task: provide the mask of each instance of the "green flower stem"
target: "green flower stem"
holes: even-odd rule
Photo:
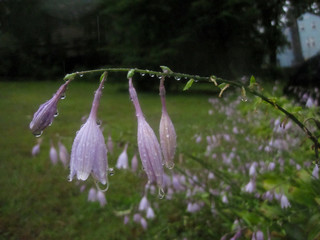
[[[179,78],[193,79],[196,81],[203,81],[212,82],[212,77],[217,84],[225,83],[238,88],[244,89],[248,92],[260,98],[267,103],[271,105],[283,113],[297,125],[303,130],[308,137],[314,144],[315,153],[316,157],[316,162],[318,163],[319,154],[318,152],[318,148],[320,145],[316,136],[299,120],[294,115],[283,108],[274,101],[263,95],[252,88],[250,88],[238,82],[227,80],[213,76],[209,77],[203,77],[196,75],[192,75],[188,74],[171,72],[171,71],[162,72],[133,68],[105,68],[99,69],[76,72],[68,74],[64,77],[65,82],[67,80],[73,79],[77,76],[81,76],[85,74],[97,73],[110,72],[128,72],[133,69],[135,73],[146,74],[152,75],[160,77],[161,76],[165,76]]]

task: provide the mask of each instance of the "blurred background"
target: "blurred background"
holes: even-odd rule
[[[118,66],[157,69],[159,65],[167,65],[176,71],[202,75],[214,74],[226,78],[233,78],[250,74],[274,77],[287,72],[280,68],[296,66],[316,55],[320,49],[320,35],[319,2],[314,0],[204,0],[164,0],[153,2],[145,0],[67,0],[32,0],[28,1],[10,0],[1,0],[0,5],[0,76],[8,78],[21,78],[30,77],[40,79],[52,77],[61,77],[66,73],[105,66]]]
[[[252,85],[256,90],[285,108],[306,125],[315,136],[320,136],[319,111],[320,85],[320,2],[313,0],[160,0],[156,1],[138,0],[0,0],[0,239],[184,239],[299,239],[320,239],[320,189],[319,170],[315,162],[314,147],[301,129],[276,109],[263,103],[260,99],[230,86],[218,99],[220,89],[212,83],[195,82],[187,92],[182,90],[188,79],[166,78],[168,112],[177,132],[177,145],[174,170],[166,170],[165,199],[158,199],[156,187],[145,188],[147,179],[138,156],[138,166],[133,170],[131,164],[138,155],[136,135],[137,125],[133,107],[128,95],[126,74],[109,73],[103,92],[98,115],[106,142],[112,142],[108,155],[109,166],[114,168],[114,174],[110,174],[110,187],[106,193],[92,194],[96,188],[92,180],[68,182],[68,160],[75,135],[89,114],[94,91],[98,88],[99,74],[90,74],[76,77],[69,86],[65,99],[58,103],[59,115],[38,139],[29,131],[29,124],[40,104],[48,100],[63,82],[64,75],[71,72],[108,67],[133,67],[160,71],[159,66],[164,65],[176,72],[206,76],[214,75],[248,85],[252,79],[257,83]],[[161,105],[158,92],[159,78],[135,74],[134,81],[145,117],[158,136]],[[116,169],[116,163],[126,150],[128,165],[125,169]],[[145,196],[149,204],[140,204]]]

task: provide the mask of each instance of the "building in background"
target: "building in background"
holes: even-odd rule
[[[280,50],[277,56],[278,62],[281,67],[290,67],[298,64],[320,53],[320,16],[313,14],[309,13],[305,13],[291,26],[284,29],[284,34],[290,44],[282,50]]]

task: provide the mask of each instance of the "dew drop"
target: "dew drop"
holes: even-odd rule
[[[57,110],[56,113],[55,112],[54,117],[57,117],[59,114]]]
[[[148,74],[151,76],[149,77],[154,77],[156,75],[152,74]]]
[[[78,75],[81,77],[83,77],[83,74]]]
[[[161,79],[163,77],[160,75],[158,75],[158,78]]]
[[[241,97],[241,101],[246,102],[249,100],[245,97]]]
[[[50,122],[48,126],[51,126],[53,122]]]
[[[41,132],[37,132],[33,133],[36,138],[37,136],[37,138],[41,136],[43,132],[44,131],[39,131]]]
[[[167,168],[171,170],[172,169],[173,169],[175,164],[173,163],[175,162],[167,162],[166,165]]]
[[[181,78],[176,76],[175,78],[178,82],[179,80],[180,82]]]
[[[139,74],[143,77],[144,75],[145,77],[145,73],[144,73]]]
[[[114,169],[113,168],[109,168],[108,171],[109,171],[109,175],[112,176],[115,174]]]
[[[62,98],[62,100],[66,98],[66,95],[64,94],[62,94],[60,98],[61,100]]]
[[[163,189],[164,188],[159,188],[158,197],[159,199],[163,199],[165,195],[165,193]]]

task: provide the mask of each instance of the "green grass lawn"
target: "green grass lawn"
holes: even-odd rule
[[[206,182],[205,191],[195,195],[206,205],[198,213],[192,214],[186,211],[188,199],[184,193],[177,193],[170,201],[166,199],[159,200],[156,195],[151,195],[147,198],[151,201],[157,218],[148,221],[148,230],[142,230],[141,225],[131,222],[124,226],[122,217],[117,216],[122,211],[131,210],[131,217],[136,211],[144,192],[144,185],[147,180],[141,169],[137,175],[129,171],[116,170],[115,175],[109,177],[110,187],[106,194],[108,204],[102,209],[98,203],[87,202],[88,189],[94,185],[92,179],[79,183],[68,181],[69,171],[60,164],[53,166],[49,159],[50,139],[56,144],[59,137],[70,151],[76,132],[80,129],[82,117],[89,114],[94,92],[98,86],[98,82],[75,81],[70,84],[65,100],[61,100],[58,105],[59,115],[50,127],[43,132],[40,155],[31,157],[31,149],[37,142],[28,127],[34,113],[41,103],[49,99],[62,82],[0,82],[0,107],[1,111],[0,124],[0,162],[0,239],[184,239],[220,239],[223,233],[235,233],[234,220],[240,220],[243,227],[243,239],[250,238],[253,231],[261,229],[265,235],[273,231],[277,239],[284,239],[288,236],[303,236],[295,239],[302,239],[310,233],[317,236],[319,214],[315,215],[313,222],[306,224],[305,219],[311,216],[307,209],[318,209],[316,196],[320,192],[313,187],[318,182],[309,180],[311,168],[306,168],[298,172],[289,162],[291,158],[303,167],[303,163],[307,158],[312,159],[313,155],[310,145],[306,145],[303,132],[295,130],[290,133],[290,139],[298,139],[297,148],[267,152],[258,148],[265,147],[270,140],[275,138],[270,122],[279,116],[272,111],[268,111],[266,106],[261,106],[262,111],[254,111],[253,98],[247,103],[237,103],[234,107],[236,112],[228,117],[228,112],[238,97],[238,92],[213,104],[208,103],[208,97],[217,98],[217,93],[192,93],[193,87],[187,92],[167,93],[167,108],[176,129],[178,144],[176,158],[177,171],[197,173],[200,180],[208,170],[215,172],[216,178],[214,182]],[[106,82],[99,109],[98,115],[101,120],[105,139],[110,134],[115,144],[115,153],[109,157],[109,166],[113,167],[125,143],[129,143],[128,151],[129,161],[137,150],[136,135],[137,124],[134,110],[125,85]],[[275,202],[269,204],[241,190],[251,177],[240,172],[241,167],[254,161],[267,163],[283,157],[286,164],[283,172],[261,174],[257,178],[257,190],[261,193],[272,186],[277,191],[277,186],[282,185],[281,190],[288,194],[293,208],[284,213]],[[138,96],[146,118],[157,134],[161,113],[160,99],[157,91],[145,93],[138,91]],[[219,144],[210,155],[205,154],[207,146],[206,137],[213,135],[220,136]],[[235,152],[237,157],[230,166],[222,162],[223,156]],[[299,192],[301,183],[291,179],[301,175],[304,182],[308,185],[306,192]],[[303,194],[309,199],[308,205],[301,201],[295,204],[293,197]],[[230,206],[224,206],[220,199],[227,190]],[[219,197],[210,193],[210,190],[221,188]],[[306,212],[304,217],[296,217],[298,209]],[[197,144],[194,137],[197,134],[202,136],[202,141]],[[286,217],[290,215],[300,220],[295,222]],[[79,191],[81,185],[87,185],[83,193]],[[310,230],[304,230],[303,226],[308,226]],[[280,220],[283,227],[276,225]],[[295,228],[292,234],[288,228]],[[212,115],[208,114],[209,109],[213,111]],[[165,170],[169,176],[171,171]],[[233,128],[238,127],[239,133]],[[231,165],[236,171],[230,170]]]

